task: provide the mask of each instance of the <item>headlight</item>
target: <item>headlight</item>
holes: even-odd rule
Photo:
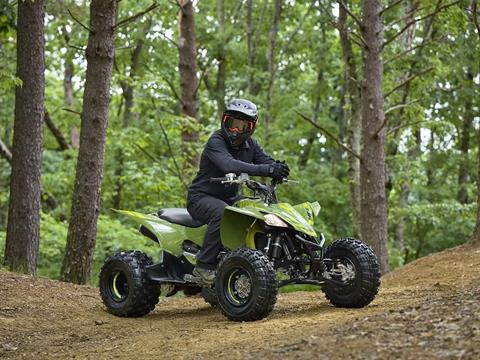
[[[277,216],[273,214],[266,214],[264,217],[265,223],[268,225],[278,227],[288,227],[288,224],[283,221],[282,219]]]

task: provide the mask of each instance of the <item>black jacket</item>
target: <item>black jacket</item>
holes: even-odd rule
[[[223,177],[228,173],[234,173],[236,174],[245,173],[256,176],[268,176],[269,164],[276,162],[271,157],[267,155],[261,147],[254,139],[250,138],[246,141],[238,148],[233,148],[223,134],[221,130],[217,130],[210,137],[202,153],[200,161],[200,167],[197,174],[188,190],[188,203],[192,203],[197,199],[206,195],[218,198],[230,204],[236,197],[238,193],[238,185],[234,184],[223,184],[216,182],[210,182],[210,178],[217,177]]]

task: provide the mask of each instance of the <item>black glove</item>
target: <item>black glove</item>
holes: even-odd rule
[[[272,178],[277,180],[281,180],[284,178],[288,177],[289,173],[289,169],[288,165],[285,164],[277,161],[269,166],[269,171],[268,176]]]
[[[286,165],[288,169],[289,172],[290,170],[288,164],[286,164],[285,160],[281,161],[279,160],[274,161],[277,163],[280,163]]]

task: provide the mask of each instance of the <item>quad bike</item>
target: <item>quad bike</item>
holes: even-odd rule
[[[226,207],[221,222],[221,240],[224,250],[219,255],[219,260],[214,285],[206,284],[192,274],[197,255],[201,248],[206,227],[192,218],[185,208],[164,208],[153,214],[146,215],[137,212],[116,210],[141,224],[139,231],[160,245],[161,261],[155,264],[146,254],[138,251],[120,252],[106,259],[100,274],[100,294],[109,312],[118,316],[136,317],[145,315],[154,309],[159,300],[160,291],[166,288],[166,297],[182,290],[188,295],[200,292],[207,302],[218,306],[228,319],[236,321],[254,321],[268,316],[275,304],[279,287],[289,284],[311,284],[320,285],[328,300],[335,306],[355,308],[364,307],[374,299],[380,284],[380,275],[378,261],[371,248],[361,241],[350,238],[338,239],[326,248],[323,234],[318,235],[312,225],[320,210],[318,202],[306,202],[294,206],[277,202],[275,189],[278,184],[289,180],[278,181],[272,180],[270,184],[261,183],[251,179],[245,174],[228,174],[223,178],[212,178],[211,181],[246,186],[253,192],[253,196],[243,198],[231,206]]]

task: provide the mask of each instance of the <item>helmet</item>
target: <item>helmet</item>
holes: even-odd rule
[[[258,115],[257,106],[253,103],[244,99],[235,99],[230,102],[223,113],[222,120],[222,131],[229,140],[233,147],[238,147],[243,143],[254,133],[257,119],[258,119]]]

